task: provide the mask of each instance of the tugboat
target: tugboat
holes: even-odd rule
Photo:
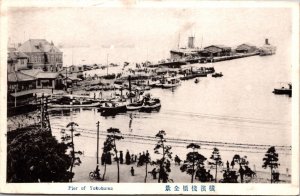
[[[146,112],[157,111],[161,108],[161,104],[159,99],[157,98],[151,98],[150,94],[146,94],[143,100],[143,104],[140,110],[142,112]]]
[[[287,88],[283,86],[280,88],[275,88],[273,92],[275,94],[285,94],[290,96],[291,98],[292,94],[292,84],[290,83],[288,83],[288,88]]]
[[[127,110],[129,111],[140,110],[141,109],[143,105],[143,101],[139,101],[131,103],[127,105],[126,106]]]
[[[216,73],[212,74],[212,77],[222,77],[223,75],[221,71],[220,73]]]

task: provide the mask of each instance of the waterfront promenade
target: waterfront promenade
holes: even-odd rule
[[[73,182],[89,182],[100,183],[98,182],[105,183],[113,183],[117,182],[117,173],[116,169],[117,167],[115,162],[111,165],[107,165],[105,181],[96,181],[98,180],[91,181],[89,178],[89,173],[95,170],[95,157],[86,156],[82,156],[81,159],[85,165],[83,165],[74,169],[75,174]],[[135,162],[135,164],[129,164],[131,165],[121,164],[120,167],[120,182],[133,183],[143,183],[145,176],[145,166],[141,166],[137,167]],[[171,168],[170,179],[172,179],[174,183],[190,183],[191,177],[185,173],[180,171],[180,166],[174,165],[173,161]],[[252,178],[247,178],[244,183],[270,183],[270,175],[268,171],[256,171],[256,177]],[[291,176],[284,173],[280,174],[280,183],[291,183]],[[147,183],[157,183],[157,179],[153,179],[153,176],[149,173],[148,174],[147,179]],[[223,178],[224,171],[220,169],[217,175],[217,181]],[[134,167],[135,173],[133,177],[130,172],[131,167]],[[100,168],[100,174],[103,175],[104,168],[102,165]],[[155,167],[148,165],[148,172],[149,172]],[[210,173],[214,175],[215,170],[211,168]],[[199,181],[195,180],[195,183],[204,183]],[[240,182],[240,176],[237,181]],[[238,170],[237,166],[235,169]]]

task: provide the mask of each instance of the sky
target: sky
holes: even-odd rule
[[[244,43],[250,43],[259,46],[263,45],[265,38],[269,38],[270,42],[278,47],[290,48],[291,41],[292,19],[291,10],[288,8],[202,8],[140,8],[122,7],[118,8],[84,7],[75,7],[63,8],[59,7],[29,8],[18,8],[9,8],[8,23],[8,35],[12,43],[24,42],[30,38],[33,39],[42,38],[53,42],[57,45],[62,45],[66,55],[64,55],[69,64],[71,56],[76,56],[78,64],[79,59],[84,59],[89,62],[98,61],[104,62],[107,54],[115,59],[118,57],[123,60],[144,59],[169,58],[169,50],[177,48],[178,44],[182,47],[187,46],[187,42],[188,36],[195,35],[195,45],[199,47],[203,47],[213,44],[221,44],[231,46],[235,46]],[[74,52],[74,48],[86,48],[88,45],[90,49],[84,52],[76,51],[76,55],[70,55],[70,47]]]

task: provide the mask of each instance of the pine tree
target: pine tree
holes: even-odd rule
[[[72,161],[71,162],[70,170],[71,174],[74,166],[75,168],[76,164],[78,167],[81,163],[80,157],[76,155],[82,155],[82,152],[80,151],[75,151],[74,138],[80,136],[80,133],[73,133],[77,131],[75,128],[75,126],[78,126],[78,124],[74,122],[70,122],[67,126],[67,128],[70,127],[70,129],[71,135],[65,133],[63,129],[62,131],[63,135],[61,138],[64,143],[65,141],[67,145],[70,149],[71,147],[70,156]],[[72,178],[70,180],[72,183]]]
[[[236,154],[235,154],[232,160],[232,168],[236,163],[239,164],[239,170],[241,181],[242,184],[243,182],[243,178],[245,174],[245,172],[243,168],[243,167],[248,166],[249,162],[247,160],[247,156],[241,157],[240,155]]]
[[[141,165],[144,165],[145,163],[145,176],[144,180],[145,184],[147,180],[148,169],[148,165],[151,161],[150,155],[148,151],[147,149],[146,154],[143,153],[142,157],[143,155],[143,158],[141,160]]]
[[[206,159],[205,157],[197,152],[198,149],[200,149],[200,146],[196,144],[192,143],[187,146],[188,150],[190,147],[192,150],[192,152],[190,152],[186,155],[186,159],[183,164],[180,168],[180,169],[182,172],[186,172],[187,174],[191,175],[191,183],[193,183],[193,181],[196,169],[194,168],[200,168],[204,166],[204,162]]]
[[[156,138],[158,138],[158,141],[154,149],[154,153],[162,155],[162,157],[154,162],[158,167],[159,169],[159,173],[158,182],[160,183],[162,179],[163,183],[166,183],[169,179],[169,174],[171,171],[171,167],[170,169],[172,157],[171,146],[165,144],[166,142],[165,136],[166,134],[164,130],[160,130],[156,135]]]
[[[66,144],[58,142],[54,136],[52,136],[50,131],[45,131],[35,127],[27,127],[25,128],[21,128],[7,133],[7,182],[13,182],[11,183],[22,182],[30,183],[28,182],[68,182],[73,175],[69,170],[71,163],[71,157],[66,154],[68,148]]]
[[[268,167],[270,167],[271,175],[271,184],[273,181],[273,170],[277,168],[280,164],[278,162],[279,158],[278,160],[278,153],[276,153],[276,150],[274,146],[273,146],[269,148],[266,153],[264,158],[263,159],[264,163],[263,163],[262,167],[266,169]]]
[[[217,170],[218,166],[223,165],[220,154],[219,155],[219,151],[218,148],[214,148],[212,154],[210,158],[211,160],[212,158],[213,162],[208,163],[216,167],[215,178],[215,182],[217,182]]]
[[[121,134],[120,130],[116,128],[111,128],[107,129],[108,134],[105,142],[104,143],[104,147],[103,149],[108,155],[112,149],[113,150],[116,156],[117,168],[117,180],[118,184],[120,181],[120,173],[118,152],[116,144],[116,140],[120,140],[125,138],[121,135]]]

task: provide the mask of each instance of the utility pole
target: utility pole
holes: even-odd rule
[[[65,85],[65,89],[67,92],[67,68],[66,66],[66,72],[65,83],[66,87]]]
[[[41,110],[41,130],[43,127],[44,113],[44,94],[42,94],[42,96],[40,100]]]
[[[95,124],[97,124],[97,156],[96,154],[97,158],[97,166],[99,166],[99,126],[100,122],[99,121]]]

